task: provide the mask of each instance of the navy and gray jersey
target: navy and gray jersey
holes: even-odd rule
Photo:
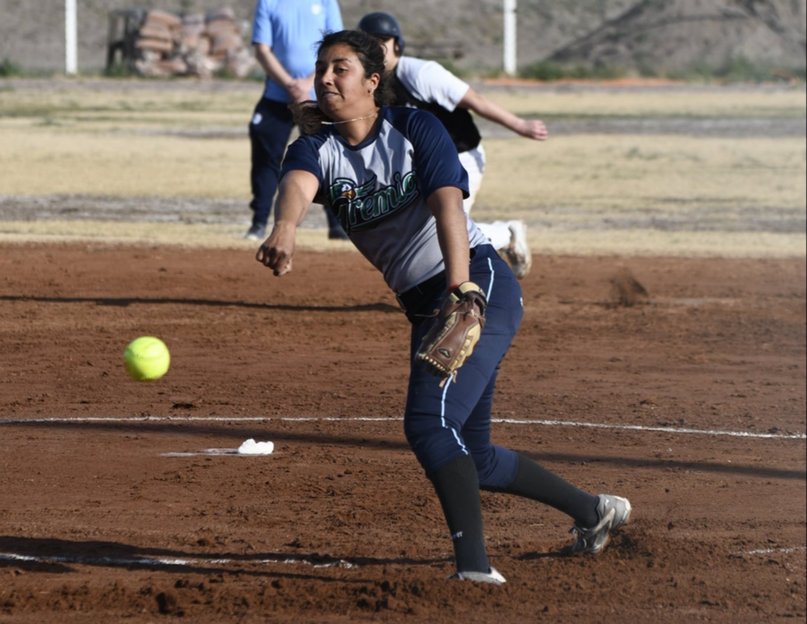
[[[452,139],[459,153],[474,149],[481,141],[481,136],[470,112],[458,104],[470,89],[469,84],[459,78],[436,62],[402,55],[398,60],[391,85],[396,105],[416,107],[432,112],[443,123]]]
[[[443,256],[438,241],[435,219],[426,203],[427,198],[437,189],[448,186],[459,188],[465,198],[468,194],[468,179],[449,136],[439,120],[428,112],[411,108],[384,107],[379,111],[380,120],[372,134],[356,146],[349,145],[331,125],[313,134],[301,136],[289,146],[284,160],[282,175],[293,170],[304,170],[316,176],[320,185],[316,200],[335,213],[354,245],[382,273],[387,284],[395,293],[402,293],[444,270]],[[467,218],[470,247],[486,244],[487,240],[472,220]]]

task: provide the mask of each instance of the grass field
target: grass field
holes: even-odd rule
[[[489,166],[473,215],[478,221],[519,218],[528,222],[531,244],[547,253],[627,253],[714,254],[736,256],[805,255],[805,86],[786,87],[698,87],[679,85],[656,88],[625,88],[597,85],[510,87],[478,85],[485,94],[519,114],[545,119],[552,138],[544,143],[521,140],[497,127],[482,124]],[[109,228],[112,238],[200,239],[200,244],[233,245],[247,220],[249,152],[245,126],[261,86],[246,82],[0,80],[0,170],[0,217],[10,202],[86,197],[139,198],[146,208],[151,198],[239,202],[244,208],[218,227],[178,218],[176,233],[163,222],[157,234],[143,222],[135,229],[120,223],[101,226],[102,214],[90,225],[91,232]],[[0,238],[55,236],[81,237],[91,215],[76,223],[3,218]],[[318,237],[308,235],[304,243],[317,244]]]

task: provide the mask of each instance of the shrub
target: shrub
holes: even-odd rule
[[[8,77],[19,76],[23,74],[21,67],[11,60],[5,57],[0,63],[0,77]]]

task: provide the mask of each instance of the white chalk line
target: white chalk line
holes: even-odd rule
[[[221,567],[225,568],[234,564],[283,565],[304,565],[316,568],[338,568],[349,569],[358,567],[357,565],[341,559],[326,563],[319,563],[303,558],[270,558],[250,559],[214,558],[207,559],[199,558],[157,558],[113,557],[51,556],[34,556],[8,552],[0,552],[0,561],[47,564],[64,564],[123,567],[144,567],[148,568],[171,567],[183,568],[188,567]],[[764,548],[741,552],[739,555],[752,556],[763,556],[800,553],[805,552],[807,548],[801,547]]]
[[[213,558],[209,559],[197,558],[137,558],[62,556],[46,556],[38,557],[14,553],[0,552],[0,560],[41,563],[57,563],[83,565],[122,566],[159,567],[189,567],[214,566],[225,567],[235,564],[307,565],[316,568],[354,568],[356,565],[341,559],[326,563],[319,563],[303,558],[271,558],[249,559]]]
[[[269,454],[259,453],[253,454],[239,453],[238,448],[208,448],[200,451],[178,452],[166,452],[160,453],[161,456],[166,457],[180,457],[203,456],[212,456],[216,457],[227,456],[252,457],[265,456]]]
[[[402,422],[402,417],[219,417],[147,416],[135,416],[131,417],[97,417],[14,419],[0,419],[0,425],[15,425],[35,423],[93,423],[116,422],[126,423],[143,422],[270,422],[274,421],[285,422]],[[762,433],[743,431],[698,429],[694,428],[665,426],[651,426],[537,419],[492,418],[492,422],[504,424],[534,426],[592,428],[614,430],[667,433],[685,435],[702,435],[716,437],[735,437],[755,439],[807,440],[807,433]]]
[[[807,547],[803,546],[798,547],[791,547],[771,548],[759,549],[747,551],[743,554],[754,556],[762,555],[785,554],[790,554],[803,552],[807,551]]]
[[[657,432],[681,434],[691,434],[721,437],[738,437],[764,439],[807,439],[807,435],[803,433],[796,434],[774,433],[762,433],[725,430],[705,430],[693,428],[662,426],[649,426],[622,424],[591,423],[583,422],[548,420],[539,420],[499,419],[494,422],[499,422],[511,424],[539,424],[547,426],[568,426],[586,428],[593,428],[640,431],[645,432]]]

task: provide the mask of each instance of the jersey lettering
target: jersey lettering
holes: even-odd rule
[[[409,205],[419,197],[419,193],[415,172],[410,172],[402,177],[400,173],[394,174],[390,185],[373,191],[377,179],[375,175],[362,185],[348,178],[337,178],[330,187],[329,194],[332,208],[339,218],[344,228],[348,232],[369,229],[382,220],[398,212]]]

